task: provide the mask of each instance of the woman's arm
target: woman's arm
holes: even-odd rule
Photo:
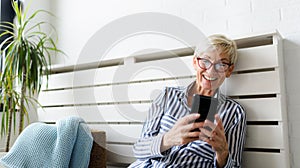
[[[177,120],[173,118],[173,121],[168,121],[169,126],[173,128],[166,132],[164,131],[160,131],[161,126],[162,122],[161,121],[163,117],[171,114],[166,114],[165,109],[169,107],[164,108],[166,103],[168,99],[172,99],[173,102],[178,100],[166,97],[166,90],[165,93],[161,94],[152,104],[146,121],[144,125],[143,130],[141,137],[134,145],[134,152],[135,156],[139,159],[158,157],[162,157],[167,153],[170,148],[174,146],[186,144],[195,140],[198,140],[200,132],[192,132],[191,130],[202,127],[203,123],[198,123],[194,122],[200,115],[195,113],[193,114],[187,115]],[[167,120],[172,120],[169,115]]]
[[[215,163],[216,167],[232,168],[233,167],[241,167],[242,161],[242,155],[244,147],[245,142],[246,128],[246,114],[243,108],[238,104],[236,104],[230,111],[231,115],[227,115],[221,116],[225,129],[225,133],[228,145],[228,151],[229,151],[226,164],[223,166],[218,166],[218,157],[216,154]]]
[[[161,119],[164,114],[164,110],[166,102],[167,96],[167,88],[165,88],[157,98],[152,103],[147,116],[146,121],[144,124],[141,136],[134,145],[133,147],[133,151],[136,158],[140,159],[154,157],[161,157],[163,156],[160,151],[160,148],[163,134],[159,134],[160,124]]]
[[[212,131],[209,131],[201,127],[202,136],[199,137],[203,140],[210,144],[215,152],[215,167],[241,167],[241,163],[243,148],[245,142],[246,120],[246,116],[244,111],[242,107],[238,104],[234,102],[228,102],[227,107],[231,107],[226,109],[224,113],[221,113],[222,121],[219,116],[220,115],[216,115],[215,118],[216,123],[215,124],[211,122],[206,120],[204,126],[210,127]]]

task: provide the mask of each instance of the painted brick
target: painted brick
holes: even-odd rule
[[[201,28],[206,35],[209,35],[219,33],[224,34],[228,34],[227,28],[227,24],[225,19],[220,19],[222,20],[212,21],[208,22],[204,24]]]
[[[224,8],[225,6],[225,0],[204,0],[198,1],[200,0],[193,0],[185,1],[179,0],[179,1],[184,3],[182,7],[182,8],[191,7],[192,9],[192,11],[202,10],[204,9],[208,9],[212,10],[214,9],[215,11],[220,8]],[[173,1],[175,0],[162,0],[165,1],[169,1],[171,3],[175,2]]]
[[[207,10],[207,8],[204,12],[204,22],[207,23],[211,22],[215,22],[219,20],[226,20],[227,16],[228,18],[227,11],[228,9],[224,7],[222,7],[217,9],[211,10]]]
[[[296,45],[295,43],[286,40],[284,43],[284,56],[285,76],[286,83],[287,93],[293,93],[297,92],[300,93],[300,80],[299,78],[295,78],[295,73],[296,75],[299,71],[300,55],[300,50],[299,45]]]
[[[299,114],[300,109],[300,105],[289,105],[291,106],[287,106],[289,112],[288,115],[288,120],[290,121],[294,121],[298,122],[298,124],[300,124],[299,121],[300,123],[299,118],[300,120],[300,112]],[[300,125],[298,125],[299,127]],[[300,131],[299,132],[300,134]]]
[[[299,32],[300,28],[297,33],[289,34],[284,36],[284,47],[285,51],[287,49],[300,49],[300,30]]]
[[[288,20],[284,20],[280,22],[277,28],[280,32],[284,32],[283,33],[288,35],[292,34],[299,33],[300,27],[300,17],[296,18],[297,17],[293,17],[293,18]]]
[[[121,2],[115,2],[113,1],[114,2],[113,6],[114,5],[119,5],[124,7],[125,11],[124,13],[131,13],[148,12],[161,12],[163,9],[163,5],[162,1],[155,0],[150,2],[150,1],[132,0],[130,2],[130,6],[125,4],[129,2],[125,2],[119,1]],[[111,10],[112,8],[111,6],[110,8],[106,8],[105,10]],[[107,3],[110,4],[112,3]],[[119,7],[118,9],[120,9]],[[116,16],[118,16],[117,14]]]
[[[251,1],[249,0],[228,0],[227,7],[227,12],[229,16],[237,16],[243,14],[241,15],[245,14],[249,14],[251,11]]]
[[[230,33],[231,34],[235,35],[250,34],[252,30],[252,16],[250,15],[239,15],[235,16],[229,17],[228,22],[228,30]]]
[[[255,12],[253,15],[253,32],[261,32],[266,31],[275,30],[278,26],[280,22],[280,10],[278,9],[271,9],[269,10],[268,10],[260,12]]]
[[[297,139],[300,139],[300,130],[299,132],[300,128],[300,124],[299,117],[298,120],[289,120],[290,124],[289,126],[290,128],[291,137],[290,135],[291,139],[291,140],[299,138]],[[292,117],[294,117],[293,115]],[[296,116],[298,117],[300,116]]]
[[[300,105],[300,100],[299,102],[300,96],[300,92],[298,91],[299,92],[295,91],[291,91],[293,92],[288,92],[288,95],[287,96],[288,102],[287,102],[289,106],[293,106],[292,107],[296,105]],[[299,72],[300,71],[296,72],[299,73]]]
[[[174,14],[175,15],[180,16],[183,8],[183,5],[186,3],[183,1],[177,0],[171,1],[173,0],[163,0],[162,7],[162,11],[163,9],[164,13]]]
[[[291,74],[290,75],[288,74],[285,76],[286,84],[287,91],[288,95],[289,93],[300,92],[300,87],[299,89],[300,83],[299,78],[297,79],[295,79],[295,74],[299,73],[299,67],[297,68],[287,68],[287,72]],[[300,100],[299,103],[300,105]]]
[[[226,6],[226,0],[203,0],[199,1],[200,0],[195,0],[193,1],[198,1],[200,3],[202,7],[201,8],[213,10],[216,12],[217,12],[219,8],[222,8]]]
[[[182,14],[181,16],[186,20],[190,22],[196,26],[196,27],[200,28],[204,23],[204,11],[203,9],[195,10],[194,11],[194,7],[193,4],[188,3],[190,4],[184,8],[183,7]]]
[[[291,146],[292,159],[294,162],[294,163],[293,167],[295,168],[299,168],[300,166],[300,162],[297,160],[299,160],[300,152],[300,146],[299,144],[300,138],[291,138],[291,142],[290,146]]]
[[[295,41],[285,40],[284,43],[284,53],[283,51],[284,57],[285,70],[286,80],[286,84],[287,90],[292,92],[296,91],[300,92],[300,90],[299,86],[300,80],[299,78],[295,78],[295,74],[299,72],[300,53],[300,49],[299,44],[298,45]]]
[[[299,18],[300,16],[300,3],[298,4],[286,7],[284,7],[281,9],[281,13],[282,19],[283,21],[290,20],[294,20],[295,18]]]
[[[288,5],[287,0],[251,0],[252,11],[255,12],[259,12],[268,10],[273,9],[278,9],[284,6]]]

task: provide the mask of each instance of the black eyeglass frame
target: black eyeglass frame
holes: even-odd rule
[[[222,73],[227,71],[231,65],[234,65],[230,63],[221,62],[213,63],[209,60],[204,58],[198,57],[196,57],[198,65],[201,69],[207,70],[208,69],[212,67],[210,66],[213,66],[215,71],[218,72]],[[200,61],[206,61],[210,63],[210,65],[208,66],[203,67],[200,65]],[[229,67],[227,67],[223,70],[218,70],[220,69],[216,68],[216,65],[219,65],[219,67],[224,67],[222,66],[226,65]],[[205,64],[204,62],[203,64]]]

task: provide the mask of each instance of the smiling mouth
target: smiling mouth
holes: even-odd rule
[[[203,75],[204,78],[209,81],[214,81],[218,79],[215,77],[210,77]]]

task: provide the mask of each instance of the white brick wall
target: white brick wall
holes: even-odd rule
[[[242,15],[246,15],[250,13],[251,13],[252,9],[252,6],[251,1],[247,0],[227,0],[227,7],[226,5],[228,16],[235,16]]]
[[[252,31],[252,24],[253,16],[249,13],[245,15],[238,15],[230,16],[228,19],[228,32],[231,34],[250,34]]]
[[[172,14],[181,17],[194,24],[207,35],[215,33],[224,33],[229,36],[235,36],[264,31],[268,31],[278,29],[285,39],[284,46],[285,69],[288,105],[288,110],[291,151],[291,164],[293,168],[300,168],[300,160],[298,159],[300,154],[300,145],[297,144],[300,140],[300,126],[299,122],[300,118],[300,80],[299,75],[300,53],[300,0],[192,0],[188,1],[178,0],[155,0],[151,1],[145,0],[109,0],[105,1],[91,0],[80,1],[78,0],[52,0],[52,9],[59,19],[54,23],[57,27],[60,41],[59,45],[69,56],[65,62],[70,63],[75,62],[82,48],[88,39],[99,29],[110,22],[123,16],[140,12],[160,12]],[[58,59],[58,63],[64,61]]]
[[[251,1],[252,6],[253,12],[257,13],[256,12],[264,11],[268,10],[267,11],[271,9],[278,9],[282,7],[283,6],[288,5],[288,3],[286,3],[290,0],[251,0]]]
[[[254,33],[255,32],[261,32],[271,30],[275,28],[279,25],[280,19],[280,10],[278,9],[270,9],[266,11],[253,12],[253,21],[252,25]]]

